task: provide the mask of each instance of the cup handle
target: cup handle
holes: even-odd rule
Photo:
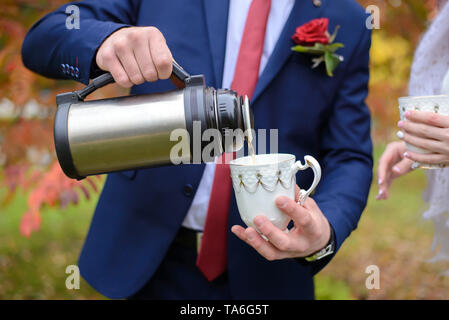
[[[304,205],[307,198],[314,190],[318,184],[321,178],[321,168],[317,160],[311,156],[308,155],[304,157],[305,162],[304,166],[299,160],[292,165],[292,169],[295,175],[298,171],[302,171],[311,168],[314,173],[314,179],[312,184],[308,190],[300,190],[300,193],[298,203]]]

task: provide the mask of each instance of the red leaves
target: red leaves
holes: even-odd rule
[[[36,20],[36,17],[41,16],[65,3],[63,0],[38,1],[32,0],[21,0],[19,5],[11,0],[0,3],[0,104],[3,112],[0,117],[0,188],[7,190],[0,199],[0,206],[7,206],[18,191],[27,194],[27,209],[22,218],[20,229],[21,234],[28,236],[40,228],[41,213],[44,206],[58,206],[64,209],[70,205],[77,204],[83,195],[89,200],[93,191],[97,193],[103,178],[91,178],[81,181],[69,180],[63,173],[55,160],[53,137],[53,114],[56,109],[55,102],[56,93],[76,90],[82,86],[73,82],[63,82],[40,77],[25,68],[21,58],[21,48],[26,32]],[[109,96],[116,96],[128,92],[115,86],[111,86],[92,95],[92,98],[104,98],[105,91]]]
[[[20,225],[20,233],[27,237],[40,228],[41,220],[41,209],[47,206],[53,207],[58,206],[63,209],[67,208],[70,204],[78,204],[80,197],[80,192],[84,195],[86,199],[90,199],[91,190],[96,193],[99,189],[97,184],[102,182],[102,178],[98,176],[95,180],[90,177],[80,181],[67,178],[62,171],[58,163],[54,162],[47,172],[43,172],[34,170],[30,171],[28,167],[18,165],[9,167],[5,169],[5,178],[3,182],[5,186],[9,189],[9,192],[3,200],[12,198],[18,186],[24,191],[31,189],[27,199],[28,209],[23,216]]]
[[[86,180],[90,185],[95,192],[98,192],[98,190],[97,186],[93,180],[88,178]]]
[[[65,176],[57,162],[55,162],[51,167],[50,171],[44,173],[28,197],[28,206],[30,211],[27,212],[22,220],[20,229],[22,234],[29,236],[31,232],[39,229],[40,223],[36,223],[40,217],[40,210],[43,206],[47,205],[52,207],[58,205],[64,210],[69,204],[77,204],[79,201],[79,195],[76,189],[79,189],[85,196],[88,200],[90,197],[89,191],[84,184],[89,184],[95,192],[98,192],[98,187],[92,179],[88,178],[81,181],[70,179]]]
[[[23,236],[28,237],[30,236],[33,231],[37,231],[40,227],[41,223],[41,216],[39,212],[34,210],[29,209],[23,216],[21,220],[20,227],[20,232]]]
[[[25,165],[11,165],[13,166],[6,167],[4,170],[3,184],[11,191],[15,191],[18,186],[20,185],[24,185],[26,182],[26,176],[27,166]]]
[[[89,200],[90,199],[90,195],[88,190],[84,185],[80,185],[80,188],[86,198],[87,199]]]

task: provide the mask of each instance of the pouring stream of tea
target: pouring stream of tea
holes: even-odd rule
[[[249,133],[246,137],[246,138],[248,145],[249,152],[251,156],[252,160],[252,162],[255,166],[256,162],[255,153],[254,148],[252,142],[252,135],[250,134]]]

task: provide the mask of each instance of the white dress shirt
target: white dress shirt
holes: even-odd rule
[[[231,0],[229,9],[225,57],[222,88],[230,88],[233,79],[241,41],[248,13],[252,0]],[[215,170],[215,163],[207,163],[195,196],[182,225],[187,228],[202,231],[204,228],[205,220],[208,208]],[[262,73],[274,48],[293,7],[295,0],[272,0],[267,25],[263,51],[260,64],[259,75]]]

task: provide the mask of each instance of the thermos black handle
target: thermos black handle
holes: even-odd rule
[[[114,82],[113,76],[108,72],[93,79],[91,83],[84,88],[80,90],[75,92],[79,100],[83,100],[90,94],[100,88],[106,85]],[[190,74],[187,73],[177,62],[173,60],[172,74],[170,77],[170,79],[176,87],[180,88],[184,88],[186,79],[190,78]]]
[[[173,59],[173,64],[172,73],[170,79],[176,87],[180,88],[184,88],[186,79],[192,77],[174,60]]]

